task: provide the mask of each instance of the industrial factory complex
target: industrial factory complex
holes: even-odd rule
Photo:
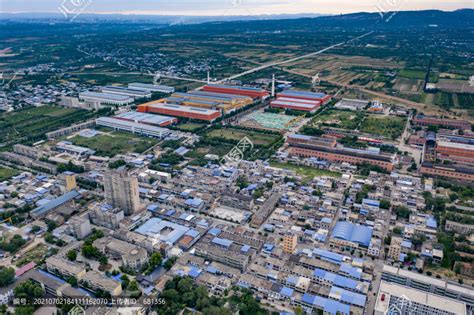
[[[225,115],[248,106],[261,99],[269,96],[267,91],[260,89],[233,86],[213,85],[206,85],[200,90],[191,91],[186,93],[177,92],[168,97],[147,103],[139,105],[137,111],[144,113],[149,113],[167,115],[184,118],[212,122]]]
[[[295,134],[288,137],[288,143],[290,147],[290,154],[303,157],[315,157],[324,160],[341,163],[360,164],[367,163],[378,166],[389,171],[393,170],[396,160],[394,154],[381,152],[379,148],[373,148],[365,150],[350,148],[345,147],[337,143],[336,139],[332,138],[313,137],[304,135],[299,135]]]

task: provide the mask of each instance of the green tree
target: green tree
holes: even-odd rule
[[[125,289],[129,286],[130,282],[130,280],[127,275],[126,276],[125,274],[121,276],[122,285],[123,289]]]
[[[101,254],[100,253],[97,248],[92,245],[83,245],[82,250],[82,255],[87,258],[91,259],[100,257]]]
[[[402,235],[403,230],[402,229],[402,228],[397,226],[398,227],[396,227],[393,229],[393,233],[397,235]]]
[[[9,267],[0,266],[0,287],[4,287],[9,285],[12,283],[13,283],[15,275],[15,271],[13,268]]]
[[[177,259],[177,257],[173,257],[175,256],[171,257],[165,261],[163,265],[166,270],[170,270],[176,261]]]
[[[135,281],[131,281],[128,287],[128,290],[131,291],[139,291],[139,289],[137,281],[133,280]]]
[[[103,265],[103,266],[108,264],[108,259],[105,255],[101,255],[99,258],[99,260],[98,260],[101,265]]]
[[[385,199],[381,199],[383,200],[380,200],[380,208],[383,209],[389,209],[391,205],[390,201]]]
[[[68,278],[67,281],[72,287],[76,287],[78,286],[78,282],[76,278],[72,276]]]
[[[157,252],[155,252],[150,256],[149,263],[151,269],[155,269],[157,267],[161,265],[163,259],[161,254]]]
[[[71,261],[75,261],[77,258],[77,252],[74,250],[69,250],[66,255],[67,259]]]
[[[399,219],[400,218],[408,219],[411,213],[411,212],[407,207],[403,206],[397,206],[393,208],[393,210]]]

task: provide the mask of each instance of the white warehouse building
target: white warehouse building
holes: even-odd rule
[[[127,88],[154,92],[169,93],[173,93],[175,92],[175,88],[173,87],[162,85],[149,84],[141,83],[130,83]]]
[[[117,105],[121,106],[130,104],[134,102],[134,98],[127,96],[108,93],[104,93],[87,91],[85,92],[79,93],[79,99],[88,102],[97,102],[101,104],[112,105]]]
[[[149,125],[130,121],[126,121],[119,119],[111,117],[101,117],[96,120],[96,124],[100,126],[104,126],[118,130],[126,131],[146,136],[159,138],[161,139],[167,137],[172,132],[167,129]]]

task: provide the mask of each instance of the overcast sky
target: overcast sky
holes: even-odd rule
[[[63,4],[72,10],[85,8],[84,12],[95,13],[151,14],[162,15],[248,15],[298,13],[327,13],[334,14],[365,11],[373,12],[381,10],[389,11],[430,9],[451,10],[462,8],[474,8],[474,0],[349,0],[132,0],[8,0],[0,0],[0,12],[59,12],[58,8]]]

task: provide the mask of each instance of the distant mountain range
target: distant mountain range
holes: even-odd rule
[[[141,15],[101,14],[80,14],[74,22],[80,23],[121,22],[143,23],[171,25],[185,25],[190,24],[217,25],[224,29],[256,27],[259,31],[275,29],[275,20],[278,20],[277,28],[282,29],[329,27],[358,28],[379,28],[402,29],[436,27],[469,28],[474,28],[474,9],[462,9],[454,11],[427,10],[423,11],[405,11],[381,13],[370,13],[366,12],[338,15],[301,14],[266,15],[250,16],[175,16]],[[7,13],[0,13],[0,21],[42,21],[59,23],[66,20],[60,13],[21,13],[17,14]]]
[[[210,22],[241,21],[272,20],[311,18],[319,17],[326,15],[312,13],[304,14],[282,14],[262,15],[234,16],[230,15],[218,16],[182,16],[160,15],[135,15],[113,14],[94,14],[82,13],[74,21],[81,22],[88,22],[107,21],[111,22],[116,21],[129,21],[133,22],[167,24],[175,25],[176,24],[192,24]],[[19,20],[23,21],[28,20],[52,20],[65,21],[65,17],[60,13],[0,13],[0,19],[5,20]]]

